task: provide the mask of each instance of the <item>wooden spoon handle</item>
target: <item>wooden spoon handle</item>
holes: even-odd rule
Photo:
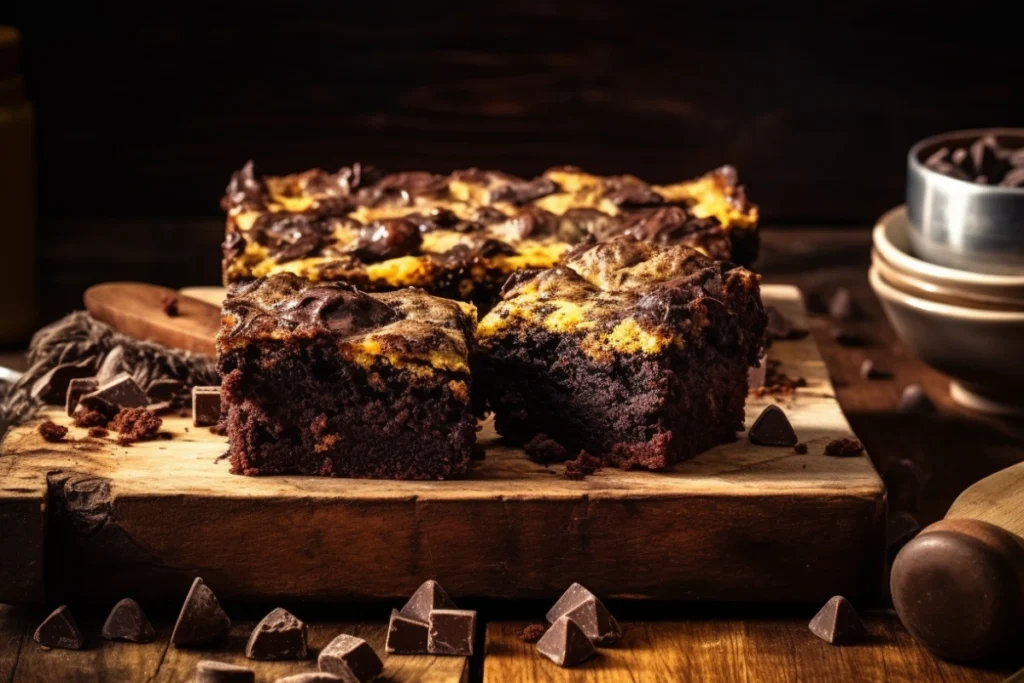
[[[152,341],[168,347],[211,356],[215,355],[215,339],[220,322],[220,311],[216,306],[181,294],[171,289],[142,283],[116,282],[97,285],[86,290],[84,297],[85,307],[93,317],[109,325],[119,332],[138,339]],[[177,299],[176,314],[168,314],[167,301]]]

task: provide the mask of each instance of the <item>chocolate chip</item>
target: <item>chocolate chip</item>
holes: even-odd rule
[[[246,657],[255,660],[303,660],[308,656],[307,625],[283,608],[276,608],[264,617],[252,632],[246,646]]]
[[[318,665],[321,671],[339,676],[348,683],[368,683],[379,677],[383,669],[381,661],[370,645],[362,639],[349,635],[343,634],[338,636],[327,645],[321,652],[318,659]]]
[[[851,604],[843,596],[835,596],[826,603],[810,622],[808,627],[814,635],[831,644],[840,645],[855,642],[866,637],[867,631],[863,622]]]
[[[942,147],[934,152],[924,161],[924,165],[929,168],[933,168],[939,164],[946,161],[950,154],[950,149],[947,147]]]
[[[52,612],[39,626],[34,633],[33,637],[34,641],[46,648],[70,649],[77,650],[82,648],[84,642],[81,634],[67,606],[63,605]]]
[[[855,320],[858,316],[858,310],[856,306],[851,293],[847,288],[839,287],[829,299],[828,308],[829,317],[839,321],[848,321]]]
[[[177,648],[205,644],[219,639],[226,635],[230,628],[231,623],[230,619],[221,607],[213,591],[203,583],[202,578],[196,577],[187,595],[171,635],[171,641]]]
[[[973,167],[973,171],[976,176],[984,176],[988,178],[998,178],[1004,176],[1009,167],[1009,163],[1004,154],[1000,154],[1001,148],[993,135],[986,135],[975,141],[969,148],[969,153]]]
[[[958,166],[952,163],[944,162],[938,162],[929,167],[939,173],[962,180],[968,181],[970,180],[970,176]]]
[[[861,454],[864,449],[863,444],[857,439],[843,437],[831,440],[826,445],[824,455],[836,457],[853,457]]]
[[[476,623],[476,612],[470,610],[448,609],[433,609],[429,614],[428,627],[428,640],[427,649],[430,654],[438,655],[469,656],[473,655]]]
[[[207,426],[216,425],[220,420],[222,411],[220,386],[198,386],[192,388],[192,409],[194,426]]]
[[[255,683],[255,672],[248,668],[211,660],[202,660],[197,665],[194,683]]]
[[[537,643],[547,630],[547,626],[540,624],[531,624],[524,628],[520,635],[521,642],[532,644]]]
[[[385,647],[386,652],[398,654],[427,654],[428,633],[429,627],[427,623],[403,616],[398,610],[392,610]]]
[[[419,228],[413,223],[403,218],[391,218],[374,222],[362,227],[353,253],[364,262],[371,263],[413,254],[419,249],[422,243],[422,238]]]
[[[885,370],[878,368],[871,359],[865,359],[861,364],[859,371],[861,378],[866,380],[885,379],[892,377],[891,373]]]
[[[1024,167],[1024,146],[1011,152],[1008,156],[1009,163],[1015,168]]]
[[[1000,181],[999,185],[1004,187],[1019,188],[1024,187],[1024,167],[1018,167],[1007,173],[1005,177]]]
[[[806,454],[808,452],[808,448],[807,443],[799,442],[795,444],[794,443],[793,448],[794,452],[800,455]]]
[[[403,616],[425,623],[429,622],[429,615],[431,611],[441,609],[457,609],[454,603],[439,583],[433,580],[428,580],[421,585],[400,610]]]
[[[793,447],[799,440],[786,415],[777,405],[772,404],[767,406],[756,419],[748,432],[748,437],[751,443],[759,445]]]
[[[935,412],[936,406],[928,396],[920,384],[911,384],[904,388],[901,396],[898,409],[900,413],[924,415]]]
[[[583,629],[588,638],[601,645],[615,643],[621,636],[621,628],[605,606],[594,594],[579,583],[573,583],[562,595],[556,603],[546,614],[547,622],[552,623],[563,617],[568,616]]]
[[[68,385],[65,404],[67,415],[72,416],[77,408],[81,397],[86,394],[94,392],[98,389],[98,383],[94,377],[73,378]]]
[[[148,643],[155,640],[156,634],[153,627],[138,603],[129,597],[118,602],[110,612],[102,627],[101,634],[104,639],[124,641],[138,643]]]
[[[537,643],[537,651],[561,667],[571,667],[581,663],[594,656],[597,652],[596,648],[578,624],[567,617],[563,616],[555,621],[545,634]]]
[[[891,564],[903,546],[915,537],[920,530],[920,525],[914,516],[901,510],[889,516],[886,528],[886,548],[887,560]]]
[[[30,394],[33,398],[48,404],[59,404],[65,400],[71,380],[92,376],[95,365],[95,360],[93,356],[73,363],[62,363],[55,366],[33,383]]]
[[[560,187],[550,179],[543,176],[530,181],[515,181],[490,190],[489,195],[490,202],[508,202],[518,205],[525,204],[559,191]]]
[[[179,309],[179,300],[177,296],[173,295],[166,295],[162,300],[162,308],[165,314],[170,317],[176,317],[180,314]]]

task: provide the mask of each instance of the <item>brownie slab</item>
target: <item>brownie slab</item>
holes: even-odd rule
[[[766,317],[760,298],[758,276],[743,268],[710,259],[688,246],[654,246],[627,235],[571,253],[562,266],[512,275],[502,293],[502,299],[478,325],[479,373],[498,432],[513,443],[524,444],[540,433],[561,444],[572,458],[582,449],[612,465],[658,470],[733,438],[743,423],[748,367],[757,364],[765,342]]]
[[[486,309],[496,301],[498,292],[509,274],[523,269],[552,267],[568,249],[583,242],[627,234],[658,244],[688,244],[712,256],[747,263],[756,258],[758,209],[748,201],[734,168],[723,167],[690,181],[661,186],[651,185],[633,176],[597,176],[572,167],[552,168],[537,178],[525,179],[497,171],[463,170],[446,175],[418,172],[385,174],[358,163],[332,174],[318,169],[285,176],[257,177],[251,162],[233,176],[221,204],[227,212],[227,233],[223,248],[223,274],[226,283],[289,272],[317,281],[343,281],[367,291],[387,291],[417,285],[436,295],[473,302]]]
[[[418,289],[369,294],[340,283],[314,283],[286,273],[230,287],[217,342],[219,368],[223,377],[222,394],[232,471],[248,475],[289,473],[345,477],[401,479],[441,479],[465,472],[475,440],[476,424],[471,408],[469,360],[476,317],[473,305],[433,297]]]

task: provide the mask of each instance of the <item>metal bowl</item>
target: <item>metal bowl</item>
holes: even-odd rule
[[[912,147],[907,157],[907,205],[910,221],[910,240],[914,252],[924,260],[954,268],[994,274],[1024,274],[1024,189],[979,184],[947,176],[927,168],[923,160],[942,147],[968,144],[984,135],[991,134],[1003,139],[1018,139],[1024,145],[1024,129],[997,128],[951,132],[925,139]]]

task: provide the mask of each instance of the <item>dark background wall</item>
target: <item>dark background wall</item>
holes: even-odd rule
[[[767,222],[865,226],[902,197],[904,151],[921,136],[960,127],[1024,124],[1024,70],[1018,28],[1004,16],[1010,3],[857,1],[822,3],[656,3],[640,0],[439,3],[252,0],[229,11],[217,3],[136,3],[128,8],[92,3],[23,3],[0,17],[22,28],[25,39],[24,70],[37,111],[43,268],[62,268],[61,291],[103,278],[144,275],[173,284],[216,277],[217,201],[230,172],[251,157],[262,172],[285,172],[362,160],[390,168],[448,169],[476,165],[533,175],[553,164],[573,163],[598,172],[632,172],[657,182],[683,178],[726,162],[735,164]],[[70,300],[61,292],[51,305]]]

